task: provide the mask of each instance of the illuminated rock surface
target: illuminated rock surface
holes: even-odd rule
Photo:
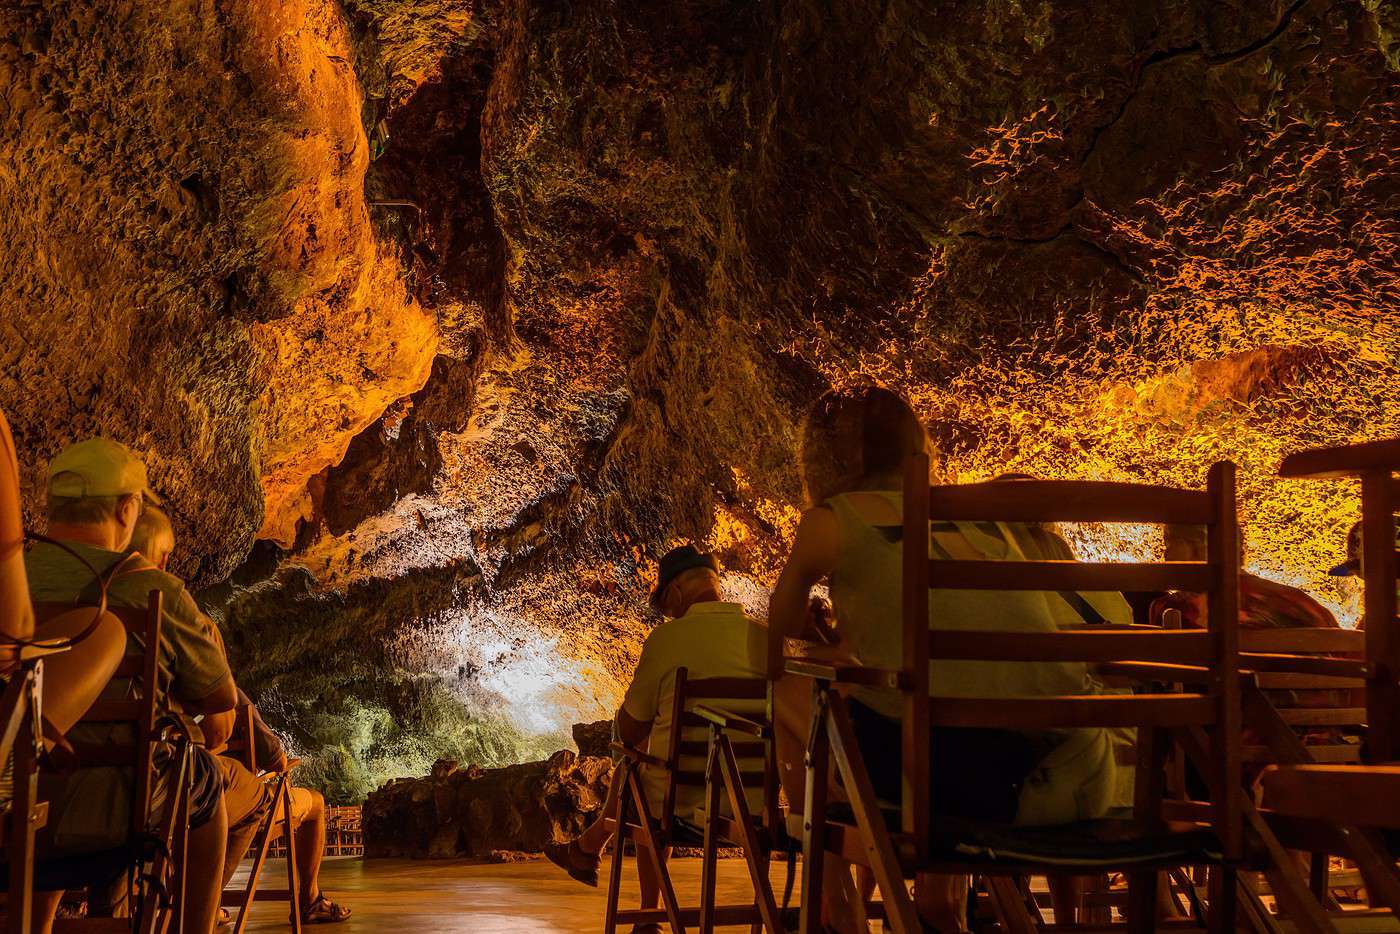
[[[182,569],[211,584],[246,563],[214,591],[244,680],[336,794],[353,798],[389,775],[423,774],[439,756],[487,766],[543,757],[567,744],[569,724],[610,715],[645,632],[639,609],[657,553],[680,537],[718,547],[741,597],[761,607],[800,506],[795,443],[804,406],[827,385],[872,377],[911,396],[943,442],[947,475],[966,480],[1005,471],[1200,484],[1211,459],[1239,461],[1252,565],[1349,613],[1355,595],[1326,578],[1355,510],[1346,484],[1293,486],[1271,480],[1283,453],[1306,445],[1378,437],[1400,430],[1400,80],[1400,13],[1373,0],[1279,2],[755,4],[706,0],[632,5],[396,0],[237,2],[212,10],[125,0],[73,0],[0,11],[1,401],[15,425],[32,490],[42,459],[75,435],[101,430],[145,448],[183,536]],[[1073,529],[1083,554],[1149,554],[1150,534]]]

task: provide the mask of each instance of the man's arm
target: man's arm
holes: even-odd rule
[[[236,712],[230,709],[206,714],[200,722],[200,730],[203,735],[205,747],[211,751],[217,751],[226,745],[233,732],[236,722]]]
[[[795,638],[803,632],[809,620],[809,601],[812,587],[830,575],[836,565],[839,547],[839,522],[829,508],[819,507],[805,512],[798,527],[791,553],[770,599],[767,623],[783,637]]]
[[[638,720],[629,715],[625,709],[619,709],[616,718],[616,722],[619,739],[623,744],[636,749],[642,749],[651,732],[653,724],[650,720],[644,721]]]

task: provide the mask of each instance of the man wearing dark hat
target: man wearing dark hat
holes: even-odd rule
[[[1335,577],[1357,577],[1365,579],[1365,570],[1363,566],[1363,523],[1358,521],[1349,529],[1346,548],[1348,559],[1329,570],[1329,575]],[[1395,548],[1400,552],[1400,518],[1397,518],[1395,524]],[[1400,583],[1396,583],[1399,592]]]
[[[657,583],[650,596],[650,606],[667,619],[653,630],[644,644],[639,662],[614,724],[620,741],[659,757],[666,756],[672,727],[671,718],[676,671],[684,666],[690,679],[721,677],[765,677],[766,634],[764,628],[748,618],[740,605],[723,601],[717,560],[689,544],[671,550],[661,559]],[[612,821],[603,816],[571,843],[546,846],[546,855],[577,880],[596,887],[600,853],[613,831]],[[653,816],[659,818],[666,784],[666,774],[644,768],[639,772]],[[698,789],[679,789],[674,811],[689,820],[704,803]],[[657,905],[659,890],[646,860],[638,860],[644,908]],[[621,770],[615,770],[613,786],[602,814],[611,814],[616,800]],[[660,928],[641,924],[633,929],[643,934]],[[704,769],[703,758],[682,768]]]

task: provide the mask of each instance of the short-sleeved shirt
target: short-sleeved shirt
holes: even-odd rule
[[[677,670],[686,668],[688,678],[741,677],[763,678],[766,674],[766,629],[748,618],[740,605],[726,602],[700,602],[692,605],[684,616],[666,621],[655,628],[646,640],[634,675],[621,707],[633,720],[652,723],[647,752],[663,759],[669,750]],[[643,779],[652,808],[659,807],[664,776],[643,769]],[[688,817],[702,802],[703,794],[686,789],[677,794],[676,813]],[[693,761],[682,758],[681,769],[703,770],[703,757]],[[755,710],[738,710],[734,713],[762,713],[763,701],[757,701]],[[702,730],[693,738],[706,739]]]
[[[127,555],[79,543],[66,543],[103,575],[120,562],[126,562],[110,576],[107,595],[109,607],[146,608],[150,590],[162,592],[164,610],[159,651],[160,682],[166,701],[161,707],[178,713],[182,701],[190,702],[205,698],[231,677],[218,628],[203,614],[180,580],[153,567],[138,555]],[[125,836],[132,770],[115,768],[78,769],[73,775],[51,780],[40,789],[51,803],[50,826],[46,832],[56,850],[78,852],[113,846]],[[41,542],[25,558],[31,597],[35,603],[82,603],[95,605],[100,592],[91,570],[59,546]],[[68,733],[69,740],[95,744],[131,742],[130,727],[119,724],[76,724]],[[98,697],[102,700],[131,699],[138,694],[135,680],[115,677]],[[143,647],[138,637],[128,633],[128,654],[139,654]],[[199,739],[197,728],[191,727],[195,740]]]

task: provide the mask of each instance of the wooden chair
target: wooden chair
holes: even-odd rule
[[[253,840],[253,862],[243,890],[225,890],[221,898],[221,907],[238,909],[232,934],[242,934],[250,919],[254,901],[279,901],[289,903],[291,929],[297,934],[301,934],[302,927],[294,828],[292,823],[290,764],[285,770],[268,774],[273,789],[271,803],[260,821]],[[268,855],[279,813],[282,819],[283,831],[282,841],[287,871],[287,887],[283,889],[259,889],[260,874]],[[253,775],[260,774],[254,740],[254,718],[251,704],[239,708],[239,743],[229,748]]]
[[[37,800],[38,766],[43,749],[41,741],[43,658],[56,650],[37,646],[24,646],[17,651],[18,668],[11,673],[0,702],[0,764],[8,762],[13,754],[13,779],[12,796],[0,827],[0,843],[4,848],[8,870],[6,929],[11,934],[28,934],[32,920],[35,834],[47,822],[48,804]]]
[[[903,663],[898,671],[789,661],[787,671],[813,679],[818,722],[808,753],[801,931],[818,932],[822,857],[828,852],[874,871],[891,925],[898,934],[916,934],[921,927],[903,880],[919,872],[973,873],[986,877],[1006,929],[1018,934],[1035,926],[1011,877],[1054,871],[1088,875],[1119,867],[1129,871],[1129,927],[1143,932],[1155,929],[1157,869],[1199,864],[1214,866],[1209,925],[1216,932],[1234,931],[1237,893],[1234,877],[1245,853],[1244,829],[1248,803],[1240,783],[1240,688],[1237,629],[1239,556],[1233,465],[1223,462],[1212,467],[1206,492],[1124,484],[1030,481],[929,488],[927,458],[917,457],[908,466],[904,490]],[[932,726],[1033,730],[1075,727],[1137,727],[1138,766],[1133,838],[1120,842],[1069,840],[1053,831],[992,828],[931,820],[929,737]],[[1209,594],[1209,630],[1171,632],[1146,630],[1070,631],[1039,633],[929,629],[929,588],[976,590],[1111,591],[1182,589]],[[1207,561],[1129,565],[1044,561],[1025,562],[930,560],[928,549],[930,523],[937,520],[1019,522],[1069,521],[1185,523],[1209,526]],[[928,660],[1079,661],[1112,665],[1114,675],[1136,677],[1143,685],[1141,694],[974,698],[930,696]],[[882,813],[857,745],[841,684],[898,689],[904,696],[902,759],[903,799],[896,816]],[[1199,802],[1194,817],[1206,832],[1168,833],[1165,826],[1163,761],[1170,743],[1180,746],[1212,787],[1212,802]],[[833,760],[849,799],[854,821],[833,820],[827,812],[828,764]],[[1184,671],[1206,685],[1199,693],[1176,693],[1167,682],[1185,681]],[[886,816],[897,818],[897,830],[887,827]],[[1300,904],[1295,886],[1286,897]]]
[[[1400,554],[1396,551],[1395,518],[1400,506],[1400,438],[1366,444],[1304,451],[1285,457],[1279,472],[1284,478],[1360,478],[1362,514],[1362,564],[1365,571],[1364,598],[1364,626],[1366,634],[1367,759],[1373,763],[1400,761],[1400,622],[1397,618],[1397,582],[1400,578]]]
[[[97,744],[70,739],[66,753],[72,767],[128,767],[134,770],[128,839],[120,848],[91,859],[61,858],[38,868],[41,878],[47,869],[81,884],[87,881],[77,878],[85,871],[126,866],[132,880],[131,903],[136,907],[129,918],[59,919],[53,929],[60,934],[103,934],[134,931],[143,934],[163,934],[183,900],[190,803],[191,743],[177,722],[163,714],[159,706],[161,673],[159,659],[163,598],[159,590],[151,590],[144,610],[109,606],[107,610],[124,624],[129,634],[127,655],[119,662],[112,680],[127,679],[139,686],[139,696],[97,700],[79,723],[129,727],[131,741]],[[150,830],[156,748],[167,743],[173,754],[173,779],[164,813],[156,830]],[[74,609],[72,604],[35,604],[36,618],[41,622]]]
[[[770,681],[760,678],[729,678],[689,679],[686,668],[676,671],[669,745],[665,758],[655,757],[616,743],[612,748],[622,759],[623,775],[609,877],[605,933],[614,934],[619,924],[669,923],[674,934],[684,934],[687,925],[696,925],[707,934],[716,926],[743,924],[775,934],[785,931],[767,873],[772,852],[786,839],[778,803],[778,785],[772,733]],[[619,896],[626,841],[634,843],[639,859],[648,859],[660,882],[662,909],[619,909]],[[752,905],[715,905],[716,858],[719,847],[741,847],[755,892]],[[702,846],[701,905],[682,909],[670,879],[663,852],[672,845]],[[704,789],[704,823],[698,827],[673,813],[678,793],[684,789]],[[643,767],[665,771],[668,780],[660,814],[653,814],[637,770]],[[762,806],[757,814],[750,813],[748,793],[761,790]],[[704,769],[687,768],[687,761],[706,756]],[[722,812],[722,794],[728,798],[729,813]],[[744,764],[761,758],[760,765]]]
[[[1257,694],[1245,693],[1246,711],[1267,731],[1275,763],[1260,778],[1265,816],[1287,844],[1313,853],[1314,888],[1323,893],[1327,882],[1325,853],[1350,856],[1361,872],[1373,904],[1383,905],[1400,920],[1400,876],[1395,866],[1396,840],[1381,833],[1400,829],[1390,807],[1400,796],[1400,773],[1393,764],[1400,756],[1400,737],[1396,733],[1400,699],[1400,621],[1397,617],[1397,587],[1400,583],[1400,556],[1396,552],[1395,517],[1400,510],[1400,439],[1301,452],[1285,458],[1279,474],[1292,478],[1360,478],[1362,508],[1364,589],[1364,636],[1364,665],[1353,662],[1347,672],[1336,659],[1327,673],[1364,678],[1365,709],[1346,711],[1346,720],[1364,712],[1365,742],[1360,765],[1356,755],[1334,755],[1296,742],[1285,725],[1284,711],[1275,711]]]

